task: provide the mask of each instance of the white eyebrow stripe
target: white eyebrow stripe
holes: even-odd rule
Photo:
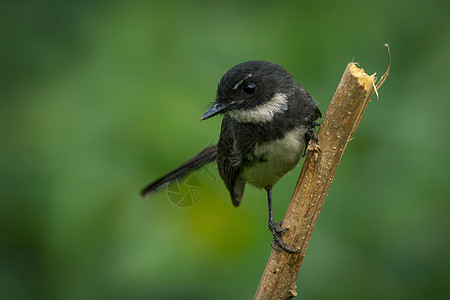
[[[273,96],[271,100],[263,104],[256,107],[250,109],[242,110],[230,111],[229,115],[240,122],[251,123],[266,122],[271,121],[276,113],[284,113],[288,108],[287,95],[282,93],[278,93]]]
[[[252,76],[252,74],[248,74],[246,77],[241,80],[236,84],[235,85],[233,88],[233,90],[235,90],[239,88],[239,87],[243,82],[245,80]]]
[[[233,88],[233,90],[234,90],[238,89],[241,84],[243,83],[244,79],[240,80]]]

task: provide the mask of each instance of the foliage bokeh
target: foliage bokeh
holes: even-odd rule
[[[340,164],[311,241],[298,282],[300,299],[442,299],[450,297],[449,189],[448,184],[449,116],[448,85],[450,78],[450,6],[448,1],[234,1],[46,1],[6,1],[1,5],[0,90],[1,173],[0,232],[0,293],[8,299],[250,299],[255,291],[271,249],[264,193],[248,187],[241,207],[234,209],[214,167],[194,174],[202,183],[202,195],[195,207],[180,209],[171,204],[163,190],[149,200],[138,197],[139,188],[217,140],[221,118],[198,122],[206,105],[214,100],[216,84],[224,72],[237,63],[258,58],[282,64],[311,93],[324,113],[348,61],[357,61],[370,73],[383,74],[388,60],[383,44],[389,42],[392,50],[392,73],[380,91],[380,100],[374,97]],[[281,220],[301,167],[297,168],[274,188],[276,220]]]

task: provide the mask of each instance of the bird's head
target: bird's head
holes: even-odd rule
[[[277,112],[287,110],[288,100],[288,96],[294,92],[297,85],[290,74],[281,66],[277,64],[265,61],[248,61],[237,65],[230,69],[221,79],[218,87],[216,99],[212,105],[204,114],[200,120],[204,120],[212,117],[218,114],[228,114],[238,120],[246,122],[259,121],[268,121]]]

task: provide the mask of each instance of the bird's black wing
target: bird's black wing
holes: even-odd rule
[[[236,150],[236,144],[234,136],[235,132],[234,120],[228,116],[224,116],[220,137],[217,149],[217,161],[219,173],[225,184],[230,194],[233,205],[237,207],[240,203],[244,192],[245,180],[241,178],[242,164],[242,159],[238,154]]]

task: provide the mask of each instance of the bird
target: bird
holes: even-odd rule
[[[141,191],[142,196],[149,195],[186,176],[210,163],[216,162],[219,174],[228,190],[232,203],[236,208],[240,205],[247,183],[259,189],[263,189],[267,192],[268,214],[268,226],[273,238],[271,245],[277,252],[283,250],[292,254],[299,250],[286,244],[281,235],[289,228],[282,228],[281,222],[274,222],[272,203],[272,188],[282,177],[298,165],[299,161],[306,153],[307,146],[310,140],[318,140],[316,127],[320,125],[317,121],[322,115],[315,101],[305,89],[295,81],[292,75],[279,64],[261,60],[253,60],[240,63],[228,70],[219,81],[216,98],[201,118],[202,121],[218,115],[223,115],[218,143],[207,147],[177,168],[145,186]]]

